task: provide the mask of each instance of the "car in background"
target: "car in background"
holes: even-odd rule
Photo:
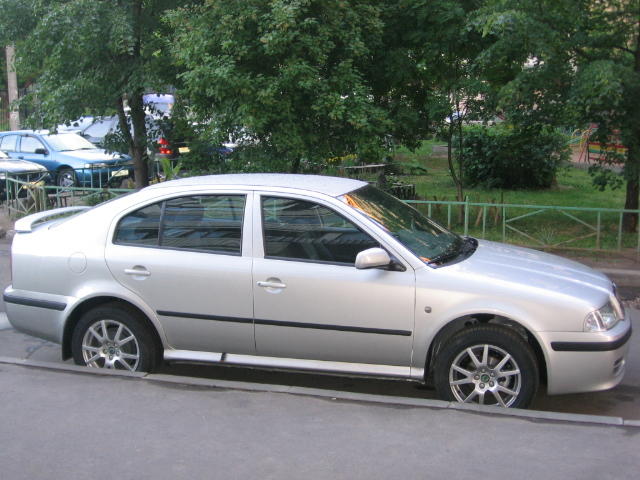
[[[93,122],[94,117],[90,115],[84,115],[73,121],[70,121],[60,124],[55,128],[58,133],[65,132],[76,132],[76,133],[81,131]]]
[[[70,207],[36,214],[17,220],[12,248],[12,284],[3,292],[7,315],[14,328],[62,344],[62,357],[93,368],[151,371],[162,362],[192,362],[393,377],[423,382],[433,380],[438,396],[444,400],[507,407],[527,407],[543,381],[549,394],[595,391],[615,387],[623,378],[632,324],[617,296],[615,285],[603,274],[581,264],[541,252],[458,235],[442,227],[407,204],[363,181],[312,175],[250,174],[192,177],[157,184],[94,207]]]
[[[51,133],[46,130],[35,131],[29,130],[0,132],[0,149],[18,159],[33,162],[43,166],[50,172],[56,185],[63,187],[79,186],[84,187],[101,187],[134,175],[131,159],[128,155],[117,153],[110,153],[103,149],[98,148],[74,132]]]
[[[84,138],[93,144],[99,147],[105,147],[105,142],[108,136],[116,136],[120,134],[120,128],[119,119],[117,115],[96,117],[78,133]],[[160,154],[171,155],[173,151],[168,148],[169,142],[163,137],[164,130],[167,126],[164,120],[155,118],[146,114],[145,121],[146,129],[150,140],[157,145],[157,149]],[[132,127],[130,127],[132,135]]]
[[[171,117],[173,107],[175,103],[175,96],[171,94],[150,93],[143,95],[143,101],[147,113],[157,118],[167,117]]]
[[[6,196],[8,184],[7,179],[15,179],[26,183],[30,185],[44,185],[50,181],[50,176],[46,168],[36,163],[9,157],[5,152],[0,151],[0,199],[6,199]],[[24,189],[20,187],[19,197]]]

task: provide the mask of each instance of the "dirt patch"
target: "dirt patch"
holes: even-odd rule
[[[9,231],[13,229],[14,221],[10,220],[7,214],[1,210],[0,211],[0,238],[5,238]]]

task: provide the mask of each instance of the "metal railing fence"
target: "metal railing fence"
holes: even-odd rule
[[[640,214],[640,210],[582,207],[492,203],[427,200],[409,200],[405,201],[441,224],[464,235],[544,249],[581,249],[595,251],[612,251],[633,250],[640,258],[640,233],[624,233],[623,228],[624,213]],[[17,217],[52,208],[76,205],[93,205],[133,190],[124,188],[97,187],[60,187],[8,177],[0,182],[0,196],[10,216]]]
[[[51,185],[46,185],[41,181],[30,181],[8,176],[1,182],[0,196],[8,215],[12,218],[16,218],[45,210],[67,206],[84,205],[95,205],[119,195],[131,192],[133,189],[102,187],[66,187]]]
[[[409,200],[408,203],[438,222],[465,235],[469,235],[479,238],[529,246],[544,249],[582,249],[598,251],[632,249],[640,256],[640,230],[636,233],[624,233],[623,228],[624,213],[640,214],[640,210],[562,206],[490,203],[451,201]]]

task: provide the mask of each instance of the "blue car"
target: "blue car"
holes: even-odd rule
[[[69,132],[57,133],[50,133],[46,131],[36,131],[25,130],[19,131],[0,132],[0,150],[4,151],[14,158],[26,160],[42,165],[50,172],[56,185],[63,187],[79,186],[84,187],[99,187],[118,184],[124,179],[133,175],[133,168],[130,156],[117,153],[109,153],[105,150],[97,148],[78,134]]]

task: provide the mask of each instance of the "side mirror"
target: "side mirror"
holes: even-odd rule
[[[358,269],[367,269],[383,267],[387,267],[391,265],[392,261],[388,253],[383,248],[370,248],[357,254],[355,262],[355,267]]]
[[[36,154],[48,155],[49,152],[44,148],[36,148],[34,152]]]

